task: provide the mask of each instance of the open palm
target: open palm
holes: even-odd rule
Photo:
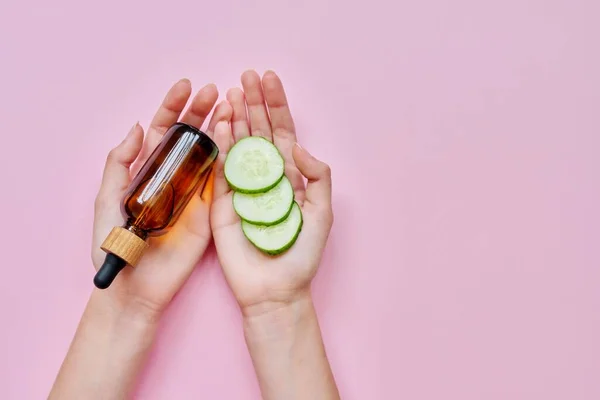
[[[209,219],[210,197],[203,199],[200,194],[193,197],[178,221],[167,235],[150,239],[150,246],[136,267],[128,267],[121,272],[107,292],[120,305],[128,301],[134,301],[148,307],[153,311],[161,311],[168,303],[192,272],[209,243],[211,238]],[[158,144],[169,127],[178,121],[191,93],[191,83],[187,80],[181,80],[171,88],[153,119],[144,141],[144,132],[140,125],[136,124],[122,143],[111,151],[107,159],[102,182],[96,201],[92,246],[92,258],[96,270],[100,267],[106,254],[100,249],[100,245],[113,227],[123,225],[124,220],[120,210],[120,203],[133,175],[144,163]],[[199,91],[182,117],[181,122],[201,128],[206,118],[212,110],[219,95],[214,85],[207,85]],[[218,120],[230,120],[232,111],[227,101],[217,105],[206,133],[211,135]],[[129,168],[135,162],[137,167]]]
[[[309,154],[297,144],[295,128],[281,81],[275,73],[269,71],[261,78],[255,71],[247,71],[242,76],[243,93],[239,88],[228,91],[227,98],[233,109],[232,123],[220,122],[216,124],[214,137],[220,151],[216,167],[213,204],[211,210],[211,226],[218,256],[228,282],[242,309],[246,311],[255,306],[274,305],[291,302],[300,294],[307,290],[317,270],[333,221],[331,202],[331,176],[329,167]],[[235,142],[250,135],[262,136],[274,143],[285,160],[286,174],[294,187],[295,198],[302,210],[304,222],[302,230],[295,244],[280,256],[269,256],[256,249],[245,237],[241,228],[241,221],[232,207],[232,193],[224,177],[223,166],[228,151]],[[308,186],[303,182],[308,179]]]

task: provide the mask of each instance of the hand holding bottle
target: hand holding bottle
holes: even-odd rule
[[[129,267],[125,268],[107,291],[103,295],[114,299],[119,307],[133,304],[147,308],[149,312],[160,313],[188,277],[204,252],[211,238],[209,223],[209,211],[210,199],[203,199],[198,192],[192,196],[178,221],[166,235],[149,238],[150,246],[135,268]],[[124,218],[119,208],[133,176],[131,165],[135,162],[134,170],[139,169],[161,140],[166,131],[177,122],[190,97],[191,85],[188,80],[181,80],[171,88],[151,123],[145,139],[141,126],[136,123],[123,142],[111,151],[107,159],[101,186],[96,200],[92,247],[92,257],[95,268],[99,269],[105,259],[106,253],[99,248],[113,227],[123,226]],[[211,84],[202,88],[193,99],[181,122],[191,125],[200,129],[215,105],[218,95],[216,87]],[[224,102],[217,106],[207,130],[210,137],[218,120],[230,120],[232,110],[228,103]],[[157,196],[167,197],[168,188],[157,188]],[[131,209],[142,202],[139,194],[132,202],[133,206],[125,205]],[[168,209],[160,204],[149,211],[155,213]],[[168,167],[168,160],[162,164]]]
[[[144,362],[155,337],[159,319],[164,309],[189,276],[205,250],[211,238],[209,219],[210,191],[202,199],[200,193],[194,194],[179,219],[165,235],[148,239],[150,245],[135,268],[129,266],[122,270],[110,287],[103,291],[94,289],[87,305],[68,353],[62,365],[48,399],[126,399],[134,386],[136,377]],[[92,261],[97,271],[105,261],[106,254],[100,247],[113,228],[123,226],[125,222],[121,209],[122,203],[128,190],[141,185],[130,185],[132,178],[150,156],[170,127],[177,122],[191,95],[191,83],[182,79],[171,88],[154,117],[145,138],[141,127],[137,122],[121,143],[110,152],[107,158],[100,190],[96,198],[92,246]],[[200,129],[216,103],[218,95],[215,85],[207,85],[199,91],[180,121]],[[228,103],[224,102],[216,107],[207,130],[209,136],[219,120],[229,121],[232,111]],[[129,204],[130,208],[143,204],[136,197],[136,204]],[[143,222],[156,221],[157,218],[141,218]],[[164,191],[158,190],[159,200],[163,199]],[[175,165],[168,162],[160,165]],[[175,184],[178,188],[186,185]],[[158,206],[156,212],[162,212]]]

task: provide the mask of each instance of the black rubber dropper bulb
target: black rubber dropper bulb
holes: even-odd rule
[[[108,288],[119,273],[126,265],[125,261],[119,257],[111,253],[108,253],[103,264],[96,274],[94,278],[94,284],[97,288],[102,289]]]

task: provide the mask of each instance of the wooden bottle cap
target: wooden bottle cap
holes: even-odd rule
[[[132,266],[136,266],[142,256],[148,245],[144,240],[128,230],[122,227],[114,227],[101,246],[101,249],[108,253],[111,253],[119,257]]]

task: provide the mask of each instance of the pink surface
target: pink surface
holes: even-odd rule
[[[314,293],[331,362],[344,399],[577,400],[600,399],[600,87],[599,24],[600,2],[592,0],[422,1],[233,1],[148,4],[144,3],[4,0],[0,5],[0,89],[2,252],[0,355],[0,399],[44,399],[68,346],[92,286],[93,272],[89,256],[93,201],[106,153],[138,118],[145,127],[167,88],[180,77],[190,77],[196,89],[212,80],[223,90],[238,83],[239,75],[245,68],[276,69],[285,82],[304,146],[333,165],[336,222]],[[242,335],[239,316],[212,250],[172,305],[138,391],[139,399],[259,399],[259,394]]]

